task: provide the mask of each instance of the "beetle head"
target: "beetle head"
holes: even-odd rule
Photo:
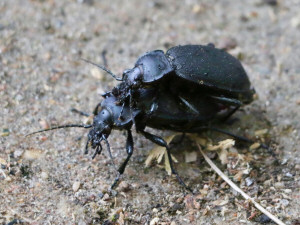
[[[107,138],[110,134],[113,124],[113,116],[111,112],[108,109],[104,108],[94,117],[93,125],[88,135],[88,143],[91,142],[92,148],[95,148],[100,145],[101,141]]]
[[[123,73],[122,80],[126,82],[125,83],[131,87],[139,87],[141,84],[142,83],[143,71],[141,66],[137,66],[132,69],[129,70],[125,70]]]

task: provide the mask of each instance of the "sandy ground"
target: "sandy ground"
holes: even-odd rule
[[[227,165],[222,165],[217,157],[211,156],[221,169],[248,193],[287,224],[299,224],[300,206],[299,180],[300,80],[300,0],[277,1],[263,0],[238,1],[220,0],[149,1],[131,0],[100,1],[92,0],[0,0],[0,156],[0,223],[49,224],[257,224],[269,221],[240,197],[212,172],[199,153],[195,162],[185,163],[184,156],[186,152],[197,152],[197,148],[188,140],[173,149],[179,161],[175,166],[183,178],[197,194],[193,196],[179,185],[175,178],[167,175],[163,168],[154,165],[149,168],[144,168],[144,161],[154,145],[134,132],[135,151],[116,194],[110,197],[105,192],[116,175],[106,153],[91,161],[91,155],[82,155],[87,131],[75,128],[50,132],[25,138],[25,134],[52,125],[71,123],[82,123],[85,119],[69,111],[74,107],[89,113],[101,99],[100,94],[116,85],[116,81],[79,58],[86,58],[98,63],[104,63],[101,54],[105,50],[109,69],[118,74],[133,66],[138,56],[147,51],[157,49],[166,50],[170,47],[182,44],[200,44],[215,43],[216,47],[225,48],[234,55],[240,58],[258,94],[258,99],[235,115],[236,121],[231,126],[225,125],[221,127],[251,138],[258,137],[271,145],[280,162],[263,149],[250,150],[248,146],[239,146],[229,156]],[[122,131],[115,131],[109,138],[117,164],[126,156],[124,148],[125,136]],[[218,134],[208,134],[215,142],[227,138]],[[152,130],[166,137],[171,133]],[[239,154],[243,160],[238,161]],[[235,170],[232,164],[237,164]]]

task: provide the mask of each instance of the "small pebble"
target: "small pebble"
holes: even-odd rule
[[[159,221],[159,219],[160,218],[156,217],[151,220],[150,225],[157,225]]]
[[[43,180],[47,180],[49,176],[48,173],[44,172],[41,173],[41,177]]]
[[[104,195],[101,191],[100,193],[99,191],[98,196],[101,200],[102,199]]]
[[[186,152],[184,153],[185,157],[185,162],[188,163],[195,162],[197,159],[197,152],[195,151],[191,152]]]
[[[79,189],[81,185],[82,184],[78,181],[76,181],[75,183],[74,181],[72,188],[74,192],[77,192]]]
[[[23,155],[23,158],[29,160],[33,160],[41,158],[41,157],[43,153],[43,152],[38,150],[32,149],[30,150],[26,150]]]
[[[275,188],[280,189],[285,187],[284,183],[282,182],[276,182],[274,185]]]
[[[289,205],[289,201],[286,199],[281,199],[280,202],[284,207],[285,205],[285,207]]]
[[[291,19],[291,23],[292,27],[296,28],[300,27],[300,16],[298,15],[296,16]]]
[[[202,13],[200,12],[204,11],[204,7],[200,6],[202,5],[196,4],[195,4],[192,9],[192,12],[195,14]]]
[[[109,193],[108,195],[106,192],[106,195],[105,193],[102,199],[102,200],[106,201],[110,199]]]
[[[24,150],[15,150],[17,151],[13,151],[15,152],[13,153],[15,158],[19,158],[24,152]]]
[[[227,50],[234,49],[237,45],[237,41],[233,38],[224,38],[223,40],[222,38],[218,47],[221,49]]]
[[[294,177],[292,176],[294,175],[289,172],[288,172],[284,175],[287,177]]]
[[[249,187],[250,186],[254,183],[254,180],[252,178],[248,177],[244,180],[246,181],[246,185]]]
[[[263,136],[268,133],[268,129],[262,129],[260,130],[256,130],[255,132],[255,136]]]
[[[124,192],[128,192],[130,190],[130,186],[127,182],[123,181],[119,183],[121,184],[118,185],[118,190]]]
[[[49,124],[46,120],[42,119],[38,121],[40,122],[39,123],[43,130],[44,129],[49,129],[50,128]]]
[[[271,186],[272,180],[271,179],[269,180],[264,181],[264,186],[269,186],[267,187]]]
[[[292,190],[290,189],[284,189],[284,192],[287,194],[292,193]]]
[[[12,181],[12,178],[8,176],[5,178],[5,181],[9,182]]]

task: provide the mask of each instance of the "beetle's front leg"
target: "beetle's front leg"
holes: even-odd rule
[[[121,165],[118,170],[118,174],[116,178],[115,179],[114,183],[112,184],[111,189],[113,189],[115,187],[119,180],[121,175],[123,174],[128,163],[133,153],[134,146],[132,134],[130,129],[127,130],[128,135],[127,136],[126,147],[127,157],[123,163]]]
[[[184,183],[184,182],[178,174],[176,170],[174,169],[173,162],[171,155],[170,149],[168,145],[163,138],[160,137],[147,132],[143,130],[139,130],[140,133],[147,139],[148,139],[158,145],[166,148],[167,152],[168,159],[171,169],[172,174],[176,175],[176,177],[180,184],[184,186],[185,188],[191,192],[193,191]]]

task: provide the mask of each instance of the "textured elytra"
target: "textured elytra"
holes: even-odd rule
[[[251,101],[254,90],[250,86],[250,82],[244,69],[239,60],[222,50],[216,48],[211,44],[205,46],[201,45],[193,45],[177,46],[172,48],[167,51],[166,55],[177,75],[183,78],[204,86],[209,87],[226,92],[241,98],[242,101]]]

